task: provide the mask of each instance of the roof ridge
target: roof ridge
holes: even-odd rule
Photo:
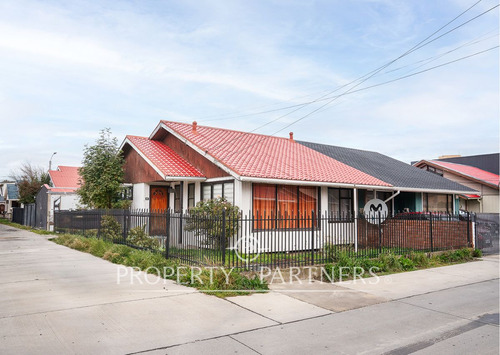
[[[252,135],[265,137],[279,139],[289,140],[289,138],[285,137],[280,137],[272,135],[260,133],[248,132],[232,129],[226,128],[222,128],[197,124],[197,128],[201,127],[211,129],[225,131],[229,132],[240,133],[246,135]],[[192,123],[177,122],[175,121],[162,120],[159,122],[163,123],[167,123],[180,124],[190,126],[192,126]]]

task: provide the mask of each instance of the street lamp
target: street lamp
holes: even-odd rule
[[[57,154],[57,152],[54,152],[51,157],[49,161],[49,172],[51,169],[52,159],[55,154]]]

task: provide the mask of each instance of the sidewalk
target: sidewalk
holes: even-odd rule
[[[257,344],[264,344],[263,336],[270,347],[262,353],[272,353],[280,344],[275,342],[282,337],[288,337],[288,344],[281,344],[284,349],[300,349],[299,345],[312,346],[307,339],[297,338],[301,328],[324,336],[319,341],[328,344],[336,341],[323,324],[362,324],[367,312],[384,312],[387,331],[391,331],[391,312],[403,310],[417,319],[423,317],[415,307],[394,300],[435,292],[449,298],[447,290],[463,286],[462,294],[471,294],[480,289],[469,285],[484,281],[483,287],[492,287],[491,281],[498,283],[498,257],[487,257],[482,261],[381,277],[377,284],[370,284],[367,279],[335,284],[312,283],[304,290],[303,286],[274,287],[274,292],[220,299],[151,275],[137,274],[132,284],[125,278],[118,279],[124,268],[98,258],[50,242],[45,237],[0,224],[0,340],[0,354],[37,353],[100,353],[119,354],[149,351],[160,354],[169,353],[194,353],[200,350],[204,353],[255,353]],[[498,311],[498,293],[477,305]],[[453,315],[439,319],[454,325],[458,324]],[[313,348],[326,349],[315,343]],[[418,296],[412,303],[421,302]],[[410,331],[407,339],[413,339]]]

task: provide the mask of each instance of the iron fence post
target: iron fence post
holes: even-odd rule
[[[433,230],[432,217],[432,213],[431,212],[429,216],[430,228],[429,233],[430,243],[430,247],[432,253],[434,251],[433,244]]]
[[[471,246],[470,233],[470,214],[471,213],[467,212],[467,246],[469,247]]]
[[[124,245],[126,243],[127,233],[127,221],[126,210],[124,209],[122,210],[123,228],[122,235]]]
[[[222,237],[221,244],[222,262],[223,267],[225,264],[225,258],[226,238],[226,211],[227,210],[223,209],[222,214]]]
[[[379,255],[382,251],[382,238],[381,221],[381,213],[382,212],[378,211],[378,225],[379,243]]]
[[[314,263],[314,252],[315,242],[314,244],[315,239],[314,232],[314,228],[315,214],[314,210],[312,210],[311,217],[311,260],[313,265]]]
[[[170,243],[170,210],[167,210],[166,217],[166,232],[165,251],[165,256],[168,260],[170,249],[169,251]]]

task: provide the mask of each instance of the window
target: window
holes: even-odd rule
[[[177,212],[181,212],[182,210],[181,189],[181,185],[175,185],[174,190],[174,211]]]
[[[202,193],[202,200],[209,200],[214,199],[220,197],[224,197],[228,201],[234,204],[234,184],[231,180],[230,182],[224,182],[204,183],[201,185]]]
[[[427,165],[426,168],[427,171],[431,172],[440,176],[443,176],[443,171],[434,167]]]
[[[424,194],[423,207],[424,211],[429,212],[438,212],[453,213],[453,195],[439,194],[431,194],[428,193]]]
[[[188,209],[190,209],[195,206],[195,184],[188,184]]]
[[[315,187],[310,187],[286,185],[253,184],[253,214],[255,219],[254,224],[254,229],[272,229],[277,228],[286,229],[307,228],[312,226],[311,222],[312,211],[317,211],[318,203],[318,189]]]
[[[131,186],[123,186],[120,193],[120,199],[123,200],[133,200],[133,187]]]
[[[349,189],[329,188],[328,191],[328,211],[331,218],[346,218],[353,219],[353,190]]]

